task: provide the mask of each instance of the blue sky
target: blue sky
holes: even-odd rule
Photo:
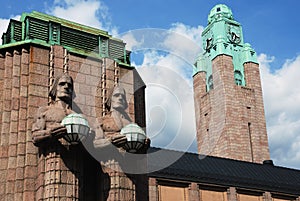
[[[207,22],[207,16],[211,8],[218,3],[224,3],[232,9],[235,18],[242,23],[245,40],[250,42],[257,52],[268,52],[268,54],[277,56],[272,67],[279,68],[284,62],[286,58],[292,58],[299,54],[300,40],[297,40],[300,25],[299,8],[300,2],[296,0],[266,0],[262,1],[258,0],[254,0],[250,3],[245,1],[219,0],[189,0],[185,2],[178,0],[168,0],[164,1],[156,0],[149,0],[145,1],[133,0],[122,1],[117,0],[103,1],[102,3],[107,7],[111,23],[118,28],[119,33],[126,32],[133,29],[148,28],[169,28],[172,23],[180,22],[187,25],[194,26],[200,25],[205,26]],[[40,1],[36,0],[26,1],[20,1],[12,0],[5,3],[1,10],[0,18],[8,18],[11,16],[19,15],[23,12],[28,12],[35,10],[42,12],[50,12],[54,5],[55,0],[49,1]],[[65,7],[67,3],[62,3]],[[64,1],[55,1],[59,3]]]
[[[191,67],[195,55],[201,51],[201,32],[206,25],[209,12],[216,4],[223,3],[230,7],[236,20],[242,24],[243,28],[244,41],[250,43],[257,53],[261,68],[267,126],[271,156],[275,164],[300,169],[300,91],[298,81],[300,77],[300,42],[299,38],[300,26],[300,19],[299,15],[300,0],[254,0],[250,1],[216,0],[188,0],[184,2],[180,0],[154,0],[148,1],[144,0],[128,0],[124,1],[116,0],[105,1],[93,0],[50,0],[46,1],[30,0],[25,1],[11,0],[2,5],[0,16],[0,31],[2,32],[7,25],[8,19],[35,10],[71,20],[105,30],[114,35],[122,38],[133,52],[132,63],[138,67],[143,78],[148,85],[147,98],[147,121],[149,127],[148,132],[153,138],[153,145],[174,149],[196,151],[194,140],[193,109],[193,104],[191,86]],[[163,46],[154,46],[158,39]],[[188,136],[192,138],[186,143],[182,143]],[[157,35],[166,37],[162,39],[155,38],[156,34]],[[168,97],[161,101],[161,95]],[[142,35],[147,32],[149,36]],[[173,113],[179,109],[179,113]],[[175,124],[182,127],[174,127]],[[171,133],[175,133],[175,138]]]

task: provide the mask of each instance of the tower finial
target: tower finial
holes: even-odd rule
[[[208,23],[209,25],[212,21],[217,20],[221,18],[226,18],[232,20],[234,19],[233,16],[232,12],[230,8],[224,4],[219,4],[215,6],[211,9],[209,16],[208,14]]]

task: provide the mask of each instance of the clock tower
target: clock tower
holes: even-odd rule
[[[240,23],[234,20],[231,10],[226,5],[220,4],[212,8],[208,17],[208,24],[202,33],[203,47],[204,51],[198,57],[195,63],[194,74],[193,78],[194,82],[194,97],[195,103],[198,152],[202,154],[260,163],[270,158],[268,144],[261,85],[259,66],[255,52],[248,43],[244,43],[242,28]]]

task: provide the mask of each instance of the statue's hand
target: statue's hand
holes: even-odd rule
[[[150,138],[147,137],[145,140],[144,145],[144,146],[147,150],[150,146],[151,142]]]
[[[33,133],[32,140],[35,146],[39,146],[41,143],[46,142],[46,140],[51,138],[52,137],[49,131],[45,130],[40,130],[42,131],[34,131]]]
[[[151,141],[150,138],[146,138],[143,145],[140,150],[139,149],[137,153],[142,154],[146,154],[148,149],[150,148]]]
[[[122,147],[127,141],[127,137],[124,135],[118,134],[114,134],[110,139],[111,143],[117,147]]]
[[[67,133],[67,130],[65,126],[58,124],[54,126],[50,129],[50,131],[51,135],[56,138],[60,138],[65,134]]]

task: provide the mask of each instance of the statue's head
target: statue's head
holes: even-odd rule
[[[63,74],[55,78],[52,88],[50,90],[49,95],[51,98],[51,99],[53,102],[59,100],[63,101],[69,104],[71,104],[72,100],[73,90],[73,80],[71,76],[67,74]]]
[[[126,110],[128,106],[128,104],[126,98],[126,94],[125,89],[118,85],[113,88],[113,89],[110,96],[108,98],[106,102],[106,108],[109,110],[113,110],[111,109],[118,110]]]

